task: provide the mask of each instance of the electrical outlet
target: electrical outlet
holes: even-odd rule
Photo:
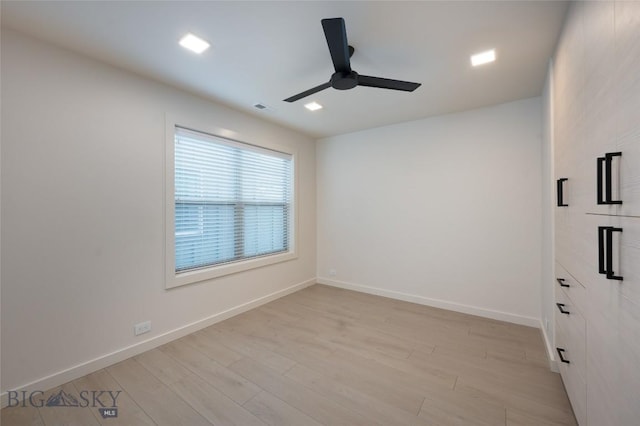
[[[140,335],[148,332],[151,331],[151,321],[145,321],[134,325],[134,335]]]
[[[332,276],[336,276],[337,274],[336,270],[334,269],[330,269],[329,271],[329,275]]]

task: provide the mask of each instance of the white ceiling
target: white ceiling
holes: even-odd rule
[[[508,1],[340,2],[336,1],[306,2],[259,1],[199,2],[176,1],[46,2],[2,1],[2,25],[55,43],[115,65],[196,93],[233,107],[318,137],[334,135],[535,96],[541,93],[548,60],[555,46],[567,6],[565,1]],[[351,67],[362,74],[419,82],[423,85],[412,93],[361,87],[346,91],[329,89],[292,104],[282,102],[285,98],[328,81],[333,70],[320,19],[344,16],[349,43],[356,48]],[[189,31],[209,40],[213,46],[200,57],[178,46],[178,39]],[[469,55],[490,48],[497,49],[498,62],[478,68],[470,67]],[[303,104],[313,100],[325,106],[315,113],[304,109]],[[256,110],[253,105],[259,102],[271,107],[263,111]]]

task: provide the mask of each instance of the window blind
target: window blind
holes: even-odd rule
[[[176,126],[175,137],[175,272],[183,272],[289,251],[293,183],[292,176],[292,155],[257,147],[182,128]]]

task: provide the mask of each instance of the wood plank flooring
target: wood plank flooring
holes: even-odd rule
[[[2,425],[186,425],[235,425],[242,426],[275,425],[309,426],[320,425],[485,425],[489,426],[544,425],[576,425],[575,420],[559,375],[549,371],[540,330],[321,285],[315,285],[49,391],[46,396],[63,391],[77,396],[82,390],[99,389],[122,391],[117,400],[118,418],[103,419],[96,408],[54,407],[32,408],[6,408],[2,410]]]

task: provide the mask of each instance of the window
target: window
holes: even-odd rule
[[[172,225],[172,247],[168,247],[173,259],[168,259],[174,283],[168,283],[169,287],[210,278],[291,258],[293,252],[293,154],[255,146],[175,126],[172,157],[173,161],[172,209],[170,213]]]

